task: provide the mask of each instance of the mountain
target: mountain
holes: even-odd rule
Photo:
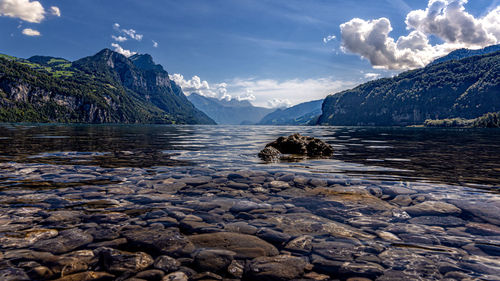
[[[211,119],[192,105],[174,82],[170,80],[168,74],[161,65],[155,65],[150,55],[136,55],[129,58],[105,48],[95,55],[71,62],[61,58],[34,56],[26,60],[4,55],[0,57],[0,122],[68,122],[91,123],[133,123],[196,124],[216,124]]]
[[[187,97],[195,106],[197,108],[204,112],[218,124],[230,124],[234,125],[247,124],[255,124],[261,120],[265,115],[273,111],[273,109],[259,107],[255,107],[248,100],[239,101],[235,99],[227,100],[221,100],[214,98],[204,96],[194,93],[193,93]]]
[[[299,104],[285,109],[279,109],[265,116],[258,124],[263,125],[307,125],[311,123],[315,123],[316,119],[323,112],[321,111],[323,100],[317,100]]]
[[[319,119],[317,124],[334,125],[367,125],[390,126],[422,125],[426,119],[439,119],[458,118],[473,119],[489,112],[500,112],[500,52],[478,56],[474,56],[460,60],[452,60],[411,71],[405,72],[393,78],[385,78],[369,82],[352,89],[328,96],[324,101],[322,107],[323,112]]]
[[[436,64],[452,60],[458,60],[469,57],[478,55],[482,55],[500,51],[500,44],[496,45],[494,45],[486,47],[482,49],[475,50],[465,49],[466,48],[456,50],[443,57],[437,59],[430,63],[430,65]]]

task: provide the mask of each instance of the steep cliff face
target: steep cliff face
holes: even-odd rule
[[[169,123],[192,124],[214,124],[213,120],[195,108],[186,98],[180,89],[170,80],[167,72],[159,65],[154,64],[150,55],[138,55],[134,61],[108,49],[105,49],[95,55],[72,63],[60,58],[35,56],[27,60],[0,59],[0,121],[17,122],[73,122],[96,123]]]
[[[97,123],[122,122],[128,123],[136,121],[135,116],[127,116],[113,98],[105,95],[92,97],[73,93],[85,90],[79,84],[67,83],[58,84],[56,79],[46,74],[35,71],[27,66],[19,65],[14,62],[0,61],[0,120],[12,122],[74,122]],[[91,84],[88,89],[93,89]],[[72,87],[69,91],[67,87]]]
[[[489,112],[496,112],[500,110],[500,52],[466,58],[458,61],[454,60],[403,73],[393,78],[387,78],[369,82],[352,89],[328,96],[324,101],[322,107],[322,113],[317,124],[334,125],[366,125],[397,126],[416,125],[423,124],[426,119],[442,119],[459,117],[470,119],[478,117]]]
[[[73,67],[92,75],[98,75],[105,79],[111,78],[116,81],[120,82],[122,86],[135,93],[136,97],[152,104],[175,118],[181,120],[181,123],[196,124],[216,124],[207,115],[197,109],[191,104],[182,91],[174,82],[170,80],[168,74],[161,65],[156,65],[153,61],[151,55],[134,55],[130,59],[109,49],[105,49],[93,56],[81,59],[73,63]]]

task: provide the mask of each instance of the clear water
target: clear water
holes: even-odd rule
[[[245,221],[258,225],[274,225],[286,233],[287,226],[273,223],[274,216],[294,216],[293,212],[280,212],[293,206],[308,212],[302,223],[313,227],[300,233],[313,236],[316,241],[335,241],[336,237],[314,232],[316,226],[340,223],[363,233],[355,235],[357,243],[370,247],[375,243],[384,250],[378,256],[387,271],[401,271],[416,278],[407,280],[438,280],[447,273],[436,267],[439,262],[451,263],[469,277],[496,281],[500,275],[500,218],[500,130],[484,130],[359,127],[208,126],[114,125],[47,125],[1,124],[0,131],[0,248],[6,257],[12,249],[31,247],[30,241],[16,240],[22,233],[52,226],[39,217],[41,213],[64,210],[83,212],[87,214],[106,213],[110,211],[126,213],[133,220],[144,220],[144,212],[170,207],[193,208],[195,216],[215,216],[194,207],[209,202],[226,206],[242,200],[270,203],[278,213],[262,213],[254,220],[237,216],[218,223],[217,227],[234,221]],[[268,143],[280,137],[297,132],[319,138],[333,145],[335,152],[331,159],[300,159],[267,164],[256,155]],[[257,191],[231,190],[226,187],[226,175],[240,171],[250,171],[261,191],[270,181],[290,176],[324,181],[327,185],[318,187],[311,183],[305,187],[261,194]],[[436,224],[410,219],[404,211],[408,207],[392,200],[399,193],[411,195],[412,205],[427,201],[446,202],[459,207],[462,212],[443,222],[435,216]],[[187,190],[166,190],[164,186],[186,179],[190,180],[205,177],[213,185]],[[395,242],[384,236],[388,232],[399,235]],[[396,260],[412,260],[400,266]],[[361,256],[374,253],[359,252]],[[432,271],[437,275],[425,275]],[[424,265],[431,260],[433,265]]]
[[[165,126],[145,125],[15,125],[0,125],[0,162],[95,165],[103,167],[128,167],[181,166],[185,165],[207,167],[219,170],[230,169],[269,169],[310,173],[341,174],[352,178],[375,179],[398,181],[432,182],[473,187],[496,192],[500,189],[500,130],[490,129],[474,130],[446,129],[365,127],[305,127],[283,126]],[[307,159],[293,163],[285,162],[269,164],[261,161],[256,154],[268,143],[280,136],[289,135],[296,132],[320,138],[331,144],[336,149],[333,159]]]

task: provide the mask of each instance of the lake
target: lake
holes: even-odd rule
[[[0,262],[9,265],[3,276],[23,276],[34,279],[51,279],[80,272],[98,272],[104,278],[132,277],[154,267],[200,279],[209,272],[221,278],[248,279],[282,278],[261,275],[264,267],[274,272],[293,271],[287,275],[307,280],[345,279],[359,277],[371,280],[428,280],[480,278],[500,281],[500,129],[461,129],[358,127],[103,125],[63,125],[1,124],[0,129]],[[320,138],[333,146],[335,151],[332,159],[297,159],[268,164],[257,157],[259,151],[276,138],[297,132]],[[166,255],[178,266],[166,270],[161,267]],[[292,265],[281,269],[277,257]],[[214,265],[215,257],[228,262]],[[102,265],[103,257],[112,263]],[[143,263],[125,262],[140,259]]]

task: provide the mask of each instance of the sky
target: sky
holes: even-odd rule
[[[424,66],[432,60],[458,48],[479,48],[500,43],[500,0],[373,0],[349,1],[327,0],[134,0],[0,0],[0,53],[26,58],[35,55],[55,56],[73,60],[94,54],[106,47],[127,55],[148,53],[169,72],[171,78],[181,86],[187,95],[194,92],[207,96],[229,99],[250,100],[255,106],[274,107],[291,106],[305,101],[321,99],[326,96],[374,79],[393,76],[403,71]]]

